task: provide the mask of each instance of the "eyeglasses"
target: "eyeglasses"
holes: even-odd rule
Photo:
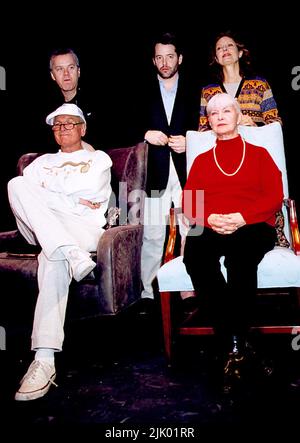
[[[62,126],[63,126],[65,130],[71,130],[77,125],[83,124],[83,122],[79,122],[75,123],[56,123],[53,125],[52,126],[52,130],[55,131],[60,131]]]

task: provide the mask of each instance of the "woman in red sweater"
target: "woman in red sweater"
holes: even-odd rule
[[[207,105],[207,112],[210,125],[217,137],[216,144],[212,149],[198,156],[194,161],[184,188],[183,199],[184,214],[193,224],[204,228],[199,236],[187,236],[184,255],[184,262],[193,282],[197,294],[209,308],[216,332],[227,343],[229,354],[224,368],[227,375],[232,370],[239,377],[238,365],[244,360],[244,343],[251,319],[251,312],[257,288],[257,268],[264,255],[274,247],[276,238],[275,225],[275,212],[281,208],[283,196],[281,173],[268,152],[263,148],[252,145],[244,140],[238,133],[238,126],[242,117],[238,102],[229,95],[224,93],[213,96]],[[225,265],[227,269],[227,283],[221,272],[219,258],[225,255]]]

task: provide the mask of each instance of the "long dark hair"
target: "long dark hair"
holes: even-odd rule
[[[214,38],[213,43],[211,47],[211,51],[209,65],[213,72],[214,77],[220,82],[223,83],[224,79],[223,68],[217,63],[216,58],[216,42],[223,37],[228,37],[232,39],[235,43],[239,51],[243,51],[242,57],[239,60],[239,71],[241,77],[246,77],[250,76],[254,74],[251,61],[250,51],[246,48],[245,44],[241,42],[234,32],[228,30],[220,33]]]

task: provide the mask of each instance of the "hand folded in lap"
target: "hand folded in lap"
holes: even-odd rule
[[[232,234],[234,232],[239,228],[245,225],[246,223],[243,217],[240,213],[231,213],[227,214],[211,214],[208,218],[208,222],[213,230],[218,233],[224,235]]]

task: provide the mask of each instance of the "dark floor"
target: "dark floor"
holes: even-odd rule
[[[76,425],[82,425],[86,431],[100,428],[102,432],[115,429],[160,426],[193,427],[198,436],[205,429],[235,428],[239,425],[253,431],[260,426],[267,430],[276,428],[290,432],[298,427],[300,396],[300,351],[293,351],[291,346],[292,336],[274,336],[254,338],[261,354],[271,360],[275,370],[271,376],[267,376],[257,368],[253,369],[244,382],[235,393],[228,395],[222,393],[218,367],[215,357],[215,346],[214,337],[182,337],[177,340],[174,364],[169,368],[164,357],[159,315],[140,315],[134,310],[118,319],[112,318],[99,320],[88,324],[71,325],[67,326],[64,352],[57,355],[58,388],[52,387],[44,398],[30,402],[15,402],[13,398],[18,384],[32,358],[32,353],[27,351],[29,344],[29,335],[17,333],[7,336],[7,351],[0,351],[1,365],[1,422],[19,430],[32,425],[47,425],[50,431],[61,425],[77,429]]]

